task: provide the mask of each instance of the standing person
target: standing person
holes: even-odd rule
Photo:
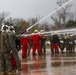
[[[10,25],[8,35],[9,37],[9,41],[11,46],[12,52],[12,54],[15,59],[17,67],[17,70],[19,71],[23,70],[21,68],[21,62],[18,55],[18,50],[16,48],[16,42],[15,42],[17,38],[15,32],[14,34],[13,29]],[[12,59],[12,61],[13,61],[13,60]]]
[[[11,53],[10,55],[11,49],[9,41],[9,38],[7,32],[6,33],[7,27],[5,26],[4,25],[3,30],[1,34],[1,75],[5,75],[7,70],[8,72],[8,74],[12,74],[12,70],[11,57]]]
[[[59,47],[61,51],[61,53],[65,53],[62,51],[64,51],[65,45],[65,40],[64,36],[61,36],[59,40],[60,40],[59,43]]]
[[[59,52],[58,46],[59,42],[59,35],[58,37],[57,32],[54,32],[54,34],[51,38],[51,45],[52,49],[51,47],[52,53],[54,53],[54,48],[58,54]]]
[[[38,55],[41,55],[40,48],[40,39],[43,38],[43,37],[38,34],[38,30],[34,30],[34,34],[32,35],[33,47],[32,46],[33,50],[32,52],[33,56],[37,54],[35,53],[37,48]]]
[[[75,50],[75,44],[74,39],[75,41],[74,36],[68,36],[70,37],[69,42],[69,52],[74,52]]]
[[[41,55],[44,54],[46,54],[46,46],[45,48],[46,37],[43,36],[45,35],[41,35],[45,38],[41,38],[40,41],[41,50],[39,51],[41,51]],[[41,33],[45,31],[43,30],[40,31]]]
[[[16,40],[16,47],[19,52],[21,50],[21,46],[20,39],[18,37]]]
[[[28,56],[30,56],[30,54],[32,46],[32,41],[31,37],[29,37],[29,41],[30,41],[28,45]]]
[[[29,41],[29,37],[27,36],[23,36],[20,40],[22,47],[22,58],[27,58],[27,52]],[[27,34],[27,33],[26,29],[23,34]]]
[[[70,48],[70,38],[67,34],[65,41],[66,39],[65,43],[66,51],[67,54],[69,52]]]

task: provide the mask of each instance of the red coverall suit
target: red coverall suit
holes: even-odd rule
[[[52,53],[54,53],[54,48],[58,54],[59,52],[58,46],[59,40],[59,36],[57,35],[53,35],[52,37],[51,44],[52,49],[51,47],[52,50]]]
[[[22,37],[20,40],[22,47],[22,58],[26,58],[27,54],[27,50],[29,41],[29,39],[26,35],[26,37]]]
[[[16,62],[14,57],[11,53],[11,58],[13,70],[16,66]]]
[[[38,34],[33,34],[35,35],[32,35],[33,44],[33,48],[32,46],[33,50],[32,54],[34,55],[36,51],[36,48],[39,56],[40,54],[40,41],[39,43],[40,38],[44,38]]]

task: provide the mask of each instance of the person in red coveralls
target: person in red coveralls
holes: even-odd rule
[[[33,46],[32,47],[33,51],[32,52],[33,56],[37,54],[35,53],[37,48],[38,55],[41,55],[40,50],[40,39],[43,38],[43,37],[38,34],[39,31],[38,30],[34,30],[34,34],[32,36]]]
[[[22,58],[27,58],[27,52],[29,41],[29,37],[27,36],[25,36],[20,39],[20,40],[22,47]],[[28,32],[26,30],[22,33],[24,34],[27,34]]]
[[[59,43],[59,35],[58,37],[57,32],[54,32],[54,34],[51,38],[51,47],[52,51],[51,49],[52,53],[54,53],[54,48],[56,51],[56,53],[59,53],[58,45]]]

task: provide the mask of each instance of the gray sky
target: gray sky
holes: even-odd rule
[[[58,0],[0,0],[0,12],[4,11],[5,12],[9,12],[11,17],[16,18],[25,18],[23,19],[28,20],[30,18],[36,17],[36,15],[39,15],[43,17],[47,15],[53,11],[55,10],[56,6],[56,1]],[[76,1],[76,0],[73,0],[73,5],[74,3],[73,9],[75,9],[76,5],[75,7]]]

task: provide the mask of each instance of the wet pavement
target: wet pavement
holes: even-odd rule
[[[46,54],[47,55],[37,56],[39,55],[34,56],[30,55],[31,56],[26,59],[21,59],[22,68],[23,70],[17,74],[20,75],[76,75],[76,53],[66,53],[60,54],[62,53],[57,53],[51,54],[49,50]],[[22,55],[20,54],[19,54],[20,56]]]

